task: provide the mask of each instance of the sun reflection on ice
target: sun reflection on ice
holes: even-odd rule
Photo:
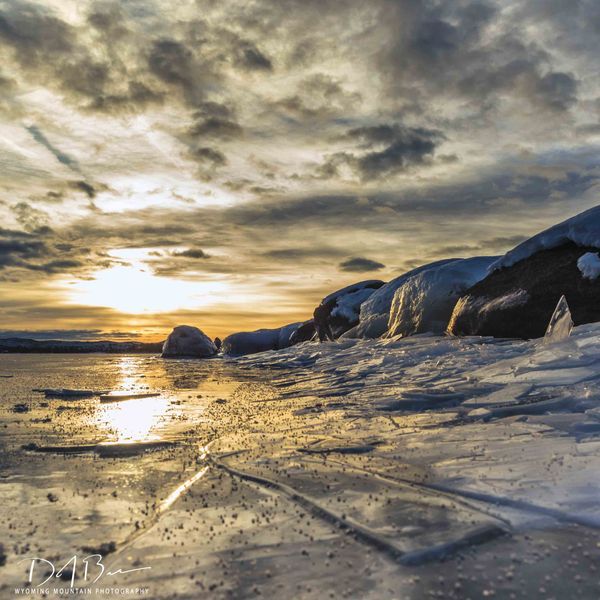
[[[122,443],[127,442],[157,441],[161,439],[161,426],[165,423],[171,404],[170,400],[162,396],[146,398],[124,400],[101,405],[98,416],[98,420],[102,427],[108,429],[115,437],[113,441]],[[140,370],[140,359],[131,357],[122,357],[119,362],[120,376],[117,389],[134,393],[147,391],[147,386]]]

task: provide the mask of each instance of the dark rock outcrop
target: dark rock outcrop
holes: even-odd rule
[[[572,241],[553,248],[539,251],[509,266],[493,271],[485,278],[470,288],[456,303],[447,331],[455,335],[473,335],[529,339],[543,336],[559,299],[564,295],[568,303],[575,325],[600,321],[600,279],[591,279],[585,276],[577,265],[578,259],[588,252],[598,253],[598,248],[578,246]]]
[[[301,324],[292,334],[290,337],[290,345],[295,345],[303,342],[310,341],[314,338],[316,332],[315,329],[314,319],[310,319]]]

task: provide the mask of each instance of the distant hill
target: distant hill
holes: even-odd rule
[[[0,339],[0,352],[5,353],[117,353],[161,353],[163,342],[148,343],[133,341],[111,341],[107,340],[93,341],[38,340],[15,337]]]

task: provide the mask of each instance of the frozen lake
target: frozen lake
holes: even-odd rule
[[[0,597],[10,597],[27,584],[32,557],[44,558],[58,569],[76,555],[77,560],[41,587],[50,589],[89,587],[94,596],[107,587],[141,591],[137,595],[154,598],[247,597],[291,598],[358,597],[364,598],[599,597],[600,485],[597,480],[600,464],[600,326],[577,327],[568,341],[548,346],[537,343],[417,336],[413,338],[301,345],[287,350],[234,360],[163,360],[153,356],[95,355],[0,355],[0,503],[0,538],[6,563],[0,567]],[[97,391],[92,397],[53,396],[32,389],[64,389]],[[32,586],[52,573],[48,564],[35,563]],[[93,584],[99,568],[85,558],[98,552],[107,571]],[[100,400],[108,393],[126,393],[131,399]]]

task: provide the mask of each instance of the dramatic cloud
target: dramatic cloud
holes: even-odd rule
[[[346,260],[340,263],[340,269],[344,271],[353,272],[361,272],[374,271],[382,269],[386,266],[379,262],[370,259],[359,257],[355,257]]]
[[[587,1],[463,0],[456,2],[293,0],[186,0],[168,5],[151,1],[0,1],[0,263],[2,327],[7,330],[64,329],[77,331],[131,329],[126,313],[111,304],[116,295],[99,291],[125,289],[129,281],[146,287],[140,296],[182,296],[177,307],[135,316],[141,331],[158,339],[176,322],[189,321],[214,334],[304,319],[325,294],[372,270],[384,280],[420,263],[445,257],[502,253],[532,233],[598,202],[600,85],[597,76],[599,4]]]

